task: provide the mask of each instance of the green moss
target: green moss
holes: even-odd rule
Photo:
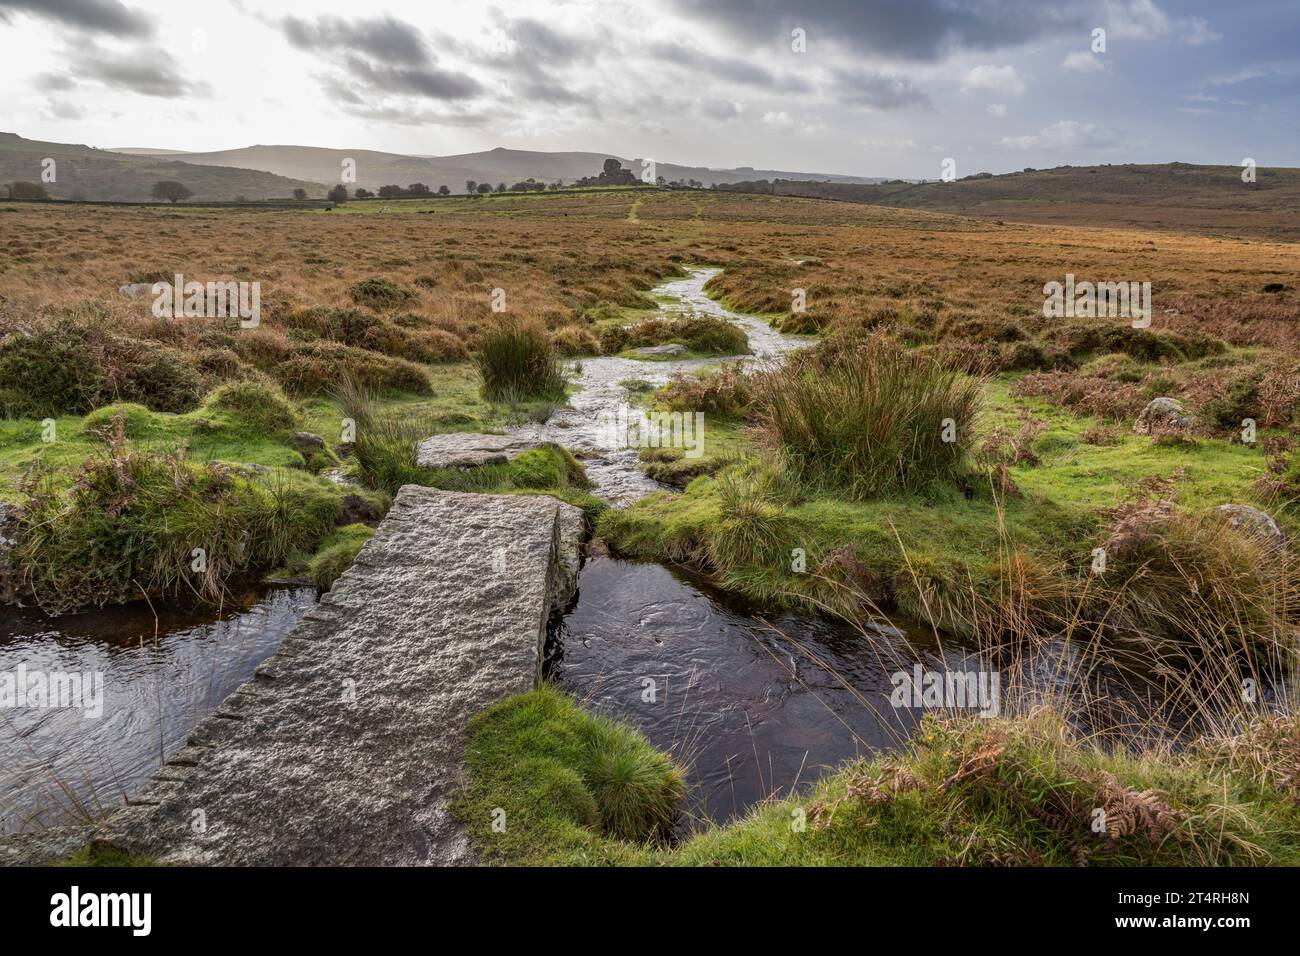
[[[206,405],[208,409],[228,412],[233,419],[263,433],[272,434],[289,430],[299,423],[299,414],[292,402],[275,386],[269,383],[254,381],[240,381],[225,384],[216,389],[208,399]]]
[[[559,446],[543,446],[525,452],[508,461],[471,468],[456,467],[432,469],[419,469],[412,477],[418,483],[447,490],[486,493],[503,493],[515,491],[543,491],[565,489],[586,489],[587,481],[583,467],[571,453]]]
[[[67,857],[52,862],[48,865],[56,867],[109,867],[113,868],[130,867],[152,867],[162,865],[153,857],[145,855],[137,855],[110,845],[92,842],[82,849]]]
[[[363,546],[373,535],[375,529],[363,524],[351,524],[339,528],[323,541],[319,550],[308,562],[306,570],[317,589],[328,590],[338,578],[348,569]]]
[[[650,841],[662,836],[672,820],[684,790],[683,773],[668,757],[652,749],[636,730],[581,710],[571,698],[545,686],[540,690],[514,697],[476,716],[469,725],[471,739],[465,755],[471,781],[455,802],[454,811],[464,821],[485,857],[502,862],[538,864],[631,862],[643,854]]]

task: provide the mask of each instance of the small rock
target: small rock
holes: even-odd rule
[[[1138,417],[1134,427],[1135,432],[1149,434],[1156,427],[1188,428],[1196,420],[1186,413],[1182,403],[1170,397],[1157,397],[1148,403]]]
[[[322,437],[310,432],[298,431],[293,434],[291,441],[294,447],[300,451],[304,452],[316,450],[323,450],[326,445],[325,441]]]
[[[1229,524],[1234,528],[1248,534],[1259,536],[1280,544],[1284,541],[1285,535],[1274,519],[1269,514],[1255,507],[1241,504],[1225,504],[1217,506],[1216,511],[1225,516]]]
[[[335,522],[339,526],[358,523],[369,524],[375,524],[383,517],[378,508],[368,499],[358,494],[348,493],[343,496],[339,516]]]
[[[670,357],[684,355],[688,351],[686,346],[676,343],[637,348],[633,350],[633,355],[641,357]]]
[[[153,283],[132,283],[120,287],[119,292],[129,298],[134,299],[138,299],[152,296]]]

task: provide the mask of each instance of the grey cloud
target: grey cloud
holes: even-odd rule
[[[93,50],[81,54],[80,62],[73,68],[72,75],[78,78],[98,81],[109,87],[155,97],[174,98],[185,96],[205,96],[211,90],[206,82],[193,83],[185,79],[170,56],[161,50],[139,49],[132,52],[112,54]]]
[[[906,78],[869,71],[837,70],[834,74],[840,100],[848,104],[865,106],[879,110],[892,110],[912,107],[929,108],[933,105],[928,95]]]
[[[540,78],[526,83],[519,88],[518,94],[527,100],[559,104],[588,103],[589,98],[549,78]]]
[[[358,105],[365,104],[365,100],[360,94],[335,77],[327,75],[317,75],[315,78],[325,92],[326,96],[340,102]]]
[[[65,92],[76,88],[76,81],[70,76],[53,72],[46,72],[37,75],[33,80],[33,86],[43,91],[50,92]]]
[[[537,20],[530,18],[510,19],[500,15],[497,20],[504,32],[522,48],[530,59],[551,62],[559,60],[567,61],[583,53],[582,42],[574,38],[564,36]]]
[[[408,68],[377,66],[359,57],[349,56],[344,59],[344,67],[356,78],[378,91],[446,100],[465,98],[481,92],[482,86],[478,81],[468,75],[435,67]]]
[[[81,119],[86,115],[83,109],[71,103],[51,99],[46,109],[47,114],[53,118],[74,120]]]
[[[734,102],[723,100],[709,100],[700,105],[700,112],[709,119],[723,121],[738,118],[742,113],[740,106]]]
[[[389,16],[352,21],[326,15],[312,20],[289,16],[278,22],[290,45],[314,53],[335,64],[348,75],[349,83],[338,77],[329,77],[322,80],[326,93],[344,103],[358,104],[372,102],[376,94],[392,94],[438,100],[454,100],[476,95],[484,89],[477,80],[467,74],[438,66],[425,38],[413,25]]]
[[[0,0],[0,20],[7,21],[12,13],[18,12],[64,24],[86,32],[98,32],[120,37],[153,35],[154,26],[145,13],[129,8],[117,0]]]
[[[380,60],[410,67],[427,65],[432,61],[426,42],[414,26],[389,16],[349,22],[337,17],[323,16],[311,21],[289,15],[280,24],[289,43],[299,49],[315,52],[343,54],[352,51],[361,52]]]
[[[758,44],[781,41],[788,50],[791,28],[806,29],[809,52],[822,42],[847,45],[859,51],[921,61],[934,61],[953,49],[990,50],[1019,45],[1038,38],[1091,27],[1100,21],[1101,5],[1097,0],[1063,0],[1054,4],[1041,0],[874,0],[804,0],[798,5],[782,0],[670,0],[676,8],[688,15],[723,27]]]
[[[667,42],[657,42],[649,46],[646,52],[656,59],[695,69],[715,77],[737,83],[781,92],[798,93],[809,92],[811,88],[807,82],[798,77],[780,76],[763,67],[740,58],[713,55],[683,44]]]

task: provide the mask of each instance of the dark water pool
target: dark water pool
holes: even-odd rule
[[[166,755],[179,748],[188,732],[266,659],[315,601],[314,588],[288,587],[237,593],[220,615],[159,608],[157,620],[147,604],[141,603],[51,618],[34,609],[0,609],[0,680],[23,669],[28,673],[84,674],[102,682],[102,714],[86,716],[87,708],[0,707],[0,833],[60,824],[111,810],[143,783]]]
[[[636,724],[654,745],[671,753],[688,766],[693,802],[688,815],[723,822],[770,795],[787,794],[849,758],[896,746],[910,734],[922,710],[893,708],[891,675],[921,659],[960,661],[960,651],[941,653],[936,639],[919,628],[907,635],[887,628],[868,636],[846,625],[784,612],[763,619],[753,607],[710,588],[705,582],[658,565],[594,557],[582,570],[576,604],[552,633],[547,672],[558,685],[605,712]]]

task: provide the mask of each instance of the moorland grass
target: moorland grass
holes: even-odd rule
[[[48,612],[123,602],[153,595],[172,597],[189,595],[219,603],[227,580],[236,572],[275,568],[294,553],[312,551],[333,526],[340,509],[342,490],[312,477],[281,470],[264,476],[215,462],[191,462],[182,453],[147,451],[131,447],[119,426],[95,456],[83,462],[71,487],[50,476],[30,478],[21,510],[12,560],[22,587]]]
[[[707,825],[675,846],[652,837],[685,791],[669,757],[654,752],[635,731],[584,711],[571,699],[546,686],[485,711],[472,721],[466,759],[471,779],[454,804],[480,852],[493,862],[510,864],[848,866],[1030,865],[1176,866],[1295,865],[1300,861],[1300,814],[1286,769],[1295,765],[1289,751],[1300,726],[1293,717],[1249,720],[1235,736],[1200,740],[1178,752],[1165,748],[1130,750],[1078,734],[1050,707],[994,719],[927,714],[915,735],[895,753],[849,763],[799,794],[767,801],[729,825]],[[601,763],[621,766],[615,785],[601,784]],[[504,829],[491,826],[504,811]]]

